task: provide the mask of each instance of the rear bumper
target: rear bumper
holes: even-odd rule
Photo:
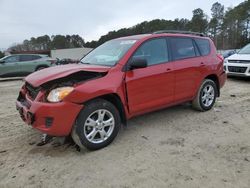
[[[30,125],[32,125],[33,128],[37,129],[42,132],[52,136],[66,136],[70,134],[73,125],[78,114],[82,108],[84,106],[68,102],[50,103],[46,103],[34,101],[27,99],[27,101],[16,101],[16,107],[19,112],[21,117],[24,122]]]

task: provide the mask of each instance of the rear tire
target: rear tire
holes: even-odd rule
[[[199,111],[207,111],[211,109],[213,107],[216,100],[216,98],[218,95],[217,90],[218,92],[217,87],[214,81],[209,79],[205,79],[201,85],[195,98],[192,102],[192,104],[193,108]]]
[[[78,116],[75,124],[72,131],[71,135],[75,143],[81,148],[85,147],[91,150],[96,150],[105,147],[111,143],[117,135],[120,127],[121,122],[119,112],[113,104],[108,101],[102,99],[99,99],[88,102],[81,111]]]

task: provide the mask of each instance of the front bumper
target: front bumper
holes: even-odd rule
[[[27,94],[21,98],[23,100],[18,99],[16,102],[16,107],[19,112],[21,117],[24,122],[30,125],[34,128],[42,132],[52,136],[68,136],[70,133],[73,125],[78,114],[83,107],[82,105],[72,103],[68,102],[50,103],[41,102],[37,101],[32,101]],[[21,91],[19,96],[22,95]]]
[[[224,66],[224,70],[226,71],[227,75],[232,76],[246,77],[250,77],[250,64],[236,63],[225,63]]]

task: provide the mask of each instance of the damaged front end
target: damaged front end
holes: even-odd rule
[[[104,72],[94,72],[84,71],[80,71],[75,73],[74,73],[57,79],[48,81],[37,87],[35,87],[28,82],[25,82],[25,84],[22,88],[19,95],[18,100],[24,102],[25,98],[25,93],[31,100],[35,100],[42,102],[52,102],[47,100],[49,93],[53,90],[57,88],[68,87],[72,87],[73,88],[80,84],[82,84],[87,81],[100,78],[106,75],[108,73]]]
[[[64,101],[63,98],[67,96],[71,92],[79,85],[91,80],[100,78],[106,75],[108,72],[99,72],[85,71],[82,70],[63,76],[48,80],[48,79],[40,85],[32,84],[31,77],[28,78],[23,86],[20,91],[16,103],[17,110],[18,110],[23,121],[42,132],[52,136],[66,136],[70,134],[72,126],[73,125],[78,114],[83,107],[83,104],[76,104],[68,101]]]
[[[80,71],[69,75],[65,77],[59,78],[45,83],[40,86],[41,89],[46,92],[45,93],[43,100],[45,102],[58,102],[62,101],[64,97],[65,97],[74,90],[74,88],[81,84],[82,84],[87,81],[100,78],[106,75],[108,73],[104,72],[98,72]]]

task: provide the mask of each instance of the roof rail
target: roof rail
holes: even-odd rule
[[[171,33],[184,34],[188,34],[200,36],[204,37],[205,35],[205,34],[197,32],[186,31],[174,30],[161,30],[159,31],[153,32],[153,34],[158,34],[167,33]]]

